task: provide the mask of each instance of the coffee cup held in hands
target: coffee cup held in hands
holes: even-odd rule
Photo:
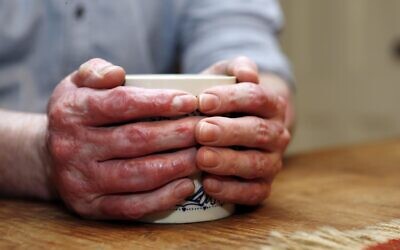
[[[188,223],[214,220],[224,218],[234,213],[234,204],[222,203],[210,197],[205,193],[201,184],[201,173],[192,176],[195,186],[195,191],[193,195],[187,198],[183,204],[179,204],[174,208],[170,210],[146,216],[140,220],[153,223]],[[178,89],[198,96],[204,90],[217,85],[236,84],[236,78],[231,76],[211,75],[183,75],[126,75],[125,86],[131,86],[143,88],[164,89]],[[163,119],[161,118],[151,118],[154,119]]]

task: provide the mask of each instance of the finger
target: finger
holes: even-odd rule
[[[102,89],[113,88],[119,86],[123,84],[125,79],[125,72],[123,68],[119,66],[114,65],[102,59],[94,58],[82,64],[77,71],[72,74],[72,81],[79,87],[87,87],[97,89]]]
[[[284,153],[289,144],[291,140],[291,135],[289,130],[287,129],[286,128],[278,140],[277,144],[277,148],[279,148],[282,155]]]
[[[93,126],[109,124],[151,117],[164,117],[179,116],[193,112],[197,107],[197,98],[194,96],[185,92],[176,90],[168,90],[148,89],[132,87],[124,87],[120,86],[113,89],[100,91],[91,89],[79,89],[76,94],[76,97],[71,100],[71,104],[72,112],[81,119],[84,124]]]
[[[232,112],[239,112],[251,114],[266,118],[270,118],[281,115],[284,111],[285,106],[283,102],[283,99],[274,93],[265,91],[263,89],[260,85],[249,83],[240,83],[234,85],[216,86],[205,90],[199,97],[199,110],[203,113],[210,115],[224,114]]]
[[[271,187],[270,183],[264,180],[251,181],[241,180],[229,177],[223,177],[211,175],[208,175],[203,178],[203,186],[207,194],[220,201],[238,204],[247,205],[256,205],[260,203],[268,197],[270,193]]]
[[[186,177],[195,173],[197,170],[195,162],[196,152],[196,148],[192,148],[172,153],[158,154],[145,157],[123,160],[113,160],[99,163],[95,169],[91,169],[91,178],[94,182],[94,192],[102,194],[129,193],[134,193],[152,190],[164,185],[176,179]]]
[[[285,129],[283,123],[279,121],[262,119],[262,118],[251,116],[247,116],[236,118],[218,117],[211,117],[203,119],[197,124],[195,133],[196,139],[201,145],[218,146],[244,146],[246,147],[273,150],[278,146],[278,140],[284,131]]]
[[[250,82],[257,83],[259,82],[257,65],[252,60],[247,57],[243,56],[239,56],[231,60],[226,60],[218,62],[201,73],[206,74],[222,74],[226,75],[235,76],[239,82]]]
[[[255,179],[259,178],[268,179],[272,179],[281,169],[281,153],[267,153],[255,150],[238,151],[227,148],[222,148],[202,147],[197,153],[196,160],[198,168],[206,172],[217,175],[231,176],[235,176],[247,179]]]
[[[98,211],[94,218],[114,219],[137,219],[149,214],[166,210],[172,208],[178,204],[182,203],[184,199],[194,192],[194,185],[191,179],[182,179],[170,183],[157,190],[150,192],[136,194],[118,195],[102,196],[95,200],[93,205]]]
[[[197,144],[194,135],[195,126],[201,117],[188,117],[177,120],[169,120],[150,122],[141,122],[114,127],[106,127],[90,128],[85,131],[86,139],[89,144],[81,146],[85,149],[81,151],[93,157],[95,154],[97,160],[102,161],[119,158],[131,158],[174,149],[178,149],[191,147]]]

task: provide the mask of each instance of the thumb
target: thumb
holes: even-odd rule
[[[258,75],[258,69],[256,63],[247,57],[243,56],[240,56],[230,60],[221,61],[216,63],[201,73],[206,74],[223,74],[236,77],[238,82],[250,82],[257,83],[259,82]]]
[[[244,56],[240,56],[235,58],[228,63],[226,71],[228,75],[231,75],[236,77],[239,83],[240,82],[248,82],[257,83],[259,82],[258,75],[258,70],[257,66],[255,62],[249,58]]]
[[[114,65],[109,62],[99,58],[94,58],[82,64],[77,71],[74,72],[72,76],[72,81],[79,87],[86,87],[98,89],[102,89],[113,88],[119,86],[123,84],[125,79],[125,72],[123,68],[119,66]]]

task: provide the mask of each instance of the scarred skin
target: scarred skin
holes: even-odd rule
[[[269,74],[259,74],[256,66],[249,58],[240,57],[219,62],[201,73],[208,74],[221,74],[237,76],[238,85],[212,87],[197,97],[178,90],[155,90],[121,86],[126,75],[123,69],[101,59],[91,59],[62,81],[54,91],[48,105],[48,115],[37,115],[4,111],[0,111],[0,131],[8,141],[0,141],[0,169],[3,173],[0,177],[0,194],[4,196],[41,198],[46,200],[61,198],[69,208],[85,218],[100,219],[137,219],[145,215],[170,208],[181,202],[194,191],[193,181],[187,177],[200,170],[205,172],[203,184],[207,193],[219,200],[248,205],[260,204],[270,193],[272,180],[282,167],[282,157],[290,138],[289,130],[294,120],[291,92],[285,83],[279,78]],[[176,117],[191,113],[197,109],[209,117],[188,117],[175,120],[145,121],[150,117]],[[228,113],[241,113],[245,115],[238,118],[223,117]],[[239,145],[242,150],[235,150]]]
[[[157,116],[173,117],[192,112],[197,108],[197,98],[182,91],[168,90],[153,90],[120,86],[125,80],[124,70],[100,59],[94,59],[81,66],[79,70],[62,81],[55,90],[50,100],[48,108],[48,146],[54,168],[53,175],[59,194],[67,204],[80,215],[91,218],[136,219],[146,214],[167,209],[182,201],[193,192],[194,186],[190,179],[184,178],[196,171],[195,158],[196,154],[194,132],[195,126],[201,118],[192,117],[176,120],[149,122],[139,122],[145,118]],[[160,153],[172,149],[179,150],[173,153]]]

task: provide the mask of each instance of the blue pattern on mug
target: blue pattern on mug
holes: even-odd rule
[[[191,210],[205,210],[214,207],[220,206],[224,205],[222,203],[207,195],[204,190],[201,186],[193,195],[185,199],[185,203],[181,204],[182,205],[177,205],[176,210],[186,212],[184,211]]]

